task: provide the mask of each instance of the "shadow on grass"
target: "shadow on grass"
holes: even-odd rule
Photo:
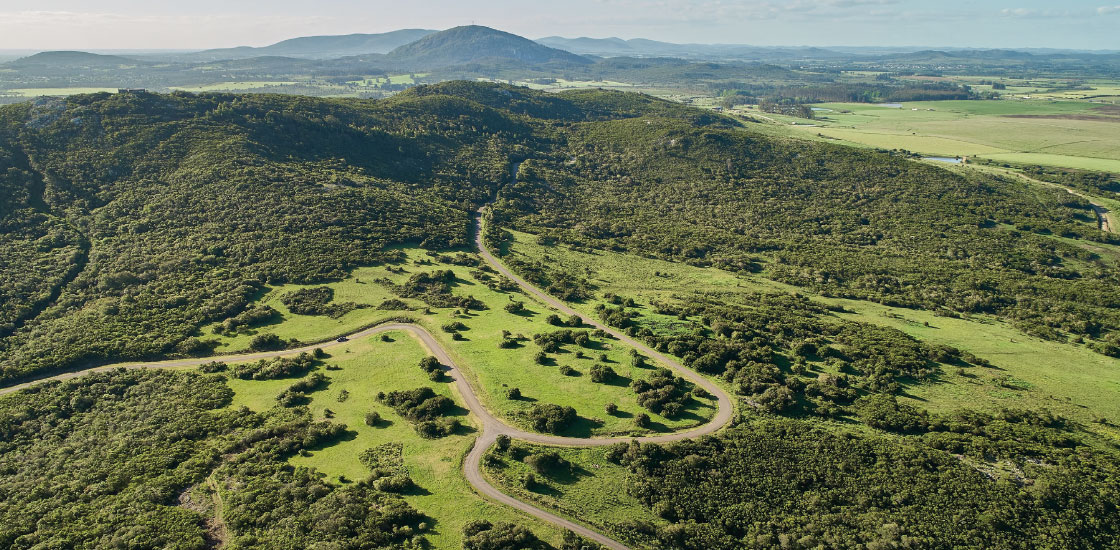
[[[594,419],[586,418],[578,415],[575,420],[564,429],[557,434],[566,437],[575,437],[584,438],[591,437],[593,430],[602,426],[602,422]]]

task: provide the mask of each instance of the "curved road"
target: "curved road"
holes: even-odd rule
[[[588,325],[604,331],[675,371],[716,397],[719,410],[708,423],[686,431],[649,437],[571,438],[529,432],[506,424],[482,405],[474,389],[446,350],[427,329],[412,323],[390,322],[352,334],[346,339],[357,339],[389,331],[407,331],[416,336],[427,350],[447,367],[465,404],[481,423],[481,432],[463,463],[463,473],[468,481],[480,494],[562,528],[570,530],[611,550],[630,550],[627,546],[575,522],[551,513],[501,492],[487,481],[481,471],[481,458],[500,435],[539,444],[561,446],[601,446],[624,442],[664,443],[699,437],[719,430],[731,422],[733,413],[731,397],[716,385],[672,359],[634,339],[578,312],[538,289],[506,268],[484,245],[482,237],[482,209],[476,221],[476,242],[480,254],[493,268],[519,285],[521,289],[543,303],[568,315],[577,315]],[[333,341],[295,349],[157,362],[110,365],[62,374],[0,389],[0,395],[9,394],[40,383],[71,379],[90,373],[107,371],[119,368],[167,368],[196,366],[216,360],[231,363],[246,362],[310,352],[317,348],[328,349],[346,344],[344,342]]]

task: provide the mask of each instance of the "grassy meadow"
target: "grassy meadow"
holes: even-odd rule
[[[220,336],[219,353],[246,350],[254,334],[268,333],[305,342],[329,340],[388,319],[410,317],[432,331],[475,384],[484,405],[514,425],[531,428],[523,413],[539,402],[573,406],[581,418],[563,436],[602,436],[646,433],[635,428],[632,417],[647,410],[638,405],[635,393],[627,386],[632,379],[649,376],[653,367],[632,367],[629,347],[611,339],[593,337],[588,349],[568,344],[543,365],[534,361],[540,347],[528,339],[534,334],[561,330],[545,321],[552,311],[519,293],[494,290],[474,279],[473,268],[444,263],[419,249],[406,249],[408,260],[401,265],[360,268],[344,280],[326,285],[335,290],[335,303],[352,302],[370,307],[356,309],[339,318],[292,314],[280,300],[283,295],[304,286],[286,285],[268,290],[258,302],[275,308],[279,315],[247,332],[232,336]],[[403,299],[410,310],[382,310],[375,307],[396,295],[377,279],[402,283],[415,273],[447,269],[453,270],[458,278],[452,293],[476,298],[488,306],[486,310],[462,312],[452,308],[429,308],[417,299]],[[714,400],[696,400],[675,420],[651,413],[653,432],[663,432],[687,428],[702,423],[715,412]],[[587,373],[594,364],[605,362],[620,376],[612,383],[593,383]],[[525,337],[516,348],[499,348],[504,331]],[[459,331],[462,339],[456,340],[441,327],[455,321],[468,327]],[[505,311],[505,306],[513,300],[525,302],[527,307],[519,315]],[[512,401],[505,396],[510,388],[519,388],[523,398]],[[606,404],[615,403],[620,411],[613,415],[605,414]],[[562,370],[563,365],[573,369],[567,375]]]
[[[432,382],[417,365],[427,353],[419,341],[406,332],[389,332],[390,342],[381,341],[379,336],[353,341],[333,351],[333,355],[324,361],[333,369],[317,368],[330,379],[326,387],[310,394],[310,408],[316,419],[330,418],[332,422],[345,424],[350,432],[341,441],[290,459],[292,466],[315,468],[334,483],[351,483],[368,477],[369,471],[358,458],[364,450],[388,443],[401,443],[403,464],[419,488],[404,494],[410,504],[435,520],[427,537],[435,549],[460,549],[462,526],[476,518],[525,524],[545,540],[557,541],[561,534],[548,524],[523,516],[508,507],[491,503],[474,493],[460,472],[462,460],[477,435],[477,422],[468,415],[451,383]],[[380,391],[409,390],[424,386],[430,387],[438,394],[450,397],[458,404],[464,427],[458,434],[436,439],[425,439],[419,436],[408,421],[398,416],[391,408],[377,402],[375,396]],[[296,380],[290,379],[256,381],[232,379],[228,382],[235,394],[232,406],[261,411],[276,405],[276,397]],[[376,410],[382,417],[381,423],[373,427],[364,424],[365,413]],[[341,399],[344,389],[349,397]]]

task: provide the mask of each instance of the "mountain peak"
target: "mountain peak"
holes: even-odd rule
[[[426,36],[414,42],[400,47],[389,53],[389,58],[399,62],[432,66],[448,66],[485,61],[511,61],[527,63],[542,63],[555,62],[571,64],[588,64],[590,60],[569,52],[549,47],[520,36],[488,27],[477,25],[467,25],[453,28]]]

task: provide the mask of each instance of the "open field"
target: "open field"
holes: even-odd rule
[[[1120,118],[1111,107],[1081,101],[993,100],[989,101],[937,101],[904,103],[900,109],[869,104],[837,103],[817,105],[817,119],[812,121],[746,110],[746,114],[785,124],[790,134],[838,140],[845,143],[887,149],[903,149],[924,155],[943,156],[976,156],[1006,162],[1016,162],[1120,172]]]
[[[404,495],[410,504],[435,520],[433,530],[426,535],[435,549],[460,549],[462,526],[475,519],[527,523],[540,537],[556,542],[561,534],[548,524],[526,517],[505,506],[491,503],[474,493],[460,472],[461,460],[477,435],[476,428],[468,428],[457,434],[437,439],[421,439],[408,421],[400,417],[390,408],[376,402],[375,396],[379,391],[409,390],[425,386],[454,399],[460,408],[464,425],[477,424],[468,416],[451,384],[432,382],[417,365],[426,352],[418,341],[406,332],[390,333],[391,343],[372,337],[336,349],[326,363],[339,366],[339,370],[318,370],[330,378],[328,387],[310,394],[310,407],[315,418],[322,419],[328,409],[333,412],[333,422],[347,425],[351,435],[336,443],[290,460],[293,466],[314,467],[337,484],[342,476],[349,483],[368,478],[369,470],[358,460],[361,451],[387,443],[401,443],[404,466],[420,489]],[[294,379],[251,381],[232,379],[228,384],[236,391],[232,406],[245,406],[259,412],[276,405],[276,396],[293,383]],[[372,428],[364,423],[365,414],[372,410],[378,412],[384,421]],[[342,390],[349,392],[349,397],[339,402]]]
[[[64,96],[80,94],[88,94],[104,92],[116,93],[118,89],[114,88],[76,87],[74,88],[25,88],[5,90],[7,92],[19,94],[25,97],[52,96]]]
[[[646,411],[637,404],[636,394],[627,386],[631,379],[648,377],[652,367],[632,367],[629,347],[616,341],[594,336],[588,349],[569,344],[542,366],[534,360],[540,348],[527,338],[514,348],[499,348],[504,332],[527,337],[560,329],[545,322],[550,311],[519,293],[493,290],[475,279],[472,268],[441,262],[420,249],[406,249],[408,260],[399,266],[381,266],[356,269],[347,279],[326,285],[335,290],[335,303],[352,302],[374,307],[356,309],[337,319],[319,315],[294,315],[280,302],[283,295],[302,286],[288,285],[269,290],[258,302],[275,308],[280,315],[250,331],[231,337],[220,336],[220,352],[244,351],[255,333],[273,333],[286,340],[294,338],[305,342],[324,341],[391,318],[410,317],[429,329],[469,373],[480,392],[480,398],[487,407],[512,424],[529,428],[522,414],[538,402],[574,406],[581,419],[564,435],[577,436],[635,433],[632,417]],[[448,269],[457,274],[453,294],[474,297],[488,306],[486,310],[455,313],[455,308],[429,308],[417,299],[404,299],[410,310],[380,310],[375,307],[395,295],[376,279],[404,283],[412,274]],[[693,405],[675,420],[651,413],[653,431],[671,431],[701,424],[716,411],[711,400],[694,400]],[[620,376],[612,383],[593,383],[587,371],[603,359]],[[440,327],[451,322],[463,323],[462,340],[456,340]],[[512,300],[527,302],[526,310],[516,315],[503,309]],[[505,396],[510,388],[519,388],[524,398],[512,401]],[[616,403],[620,411],[614,415],[604,413],[607,403]],[[572,373],[562,373],[561,366],[572,367]]]
[[[180,87],[173,87],[170,89],[183,91],[196,92],[233,91],[241,91],[253,89],[264,88],[272,86],[283,86],[299,84],[299,82],[293,81],[247,81],[245,82],[219,82],[210,84]]]
[[[940,318],[930,312],[885,306],[869,302],[809,296],[818,301],[842,306],[851,313],[839,314],[848,319],[893,327],[927,342],[954,346],[990,361],[997,369],[980,375],[945,372],[936,382],[912,386],[906,397],[922,408],[943,412],[964,406],[993,410],[1003,407],[1045,408],[1087,423],[1099,416],[1120,420],[1120,360],[1095,353],[1082,345],[1054,342],[1026,336],[1012,326],[989,317],[977,316],[967,319]],[[764,275],[743,276],[712,268],[704,268],[606,251],[578,252],[564,246],[541,246],[532,235],[516,233],[512,253],[547,261],[553,266],[578,270],[599,287],[599,293],[610,292],[648,304],[651,299],[666,300],[676,295],[687,297],[691,293],[718,292],[734,301],[734,292],[808,292],[766,279]],[[678,322],[675,317],[663,318],[643,308],[642,317],[660,323]],[[1120,431],[1092,424],[1093,429],[1109,431],[1112,437],[1120,437]]]

